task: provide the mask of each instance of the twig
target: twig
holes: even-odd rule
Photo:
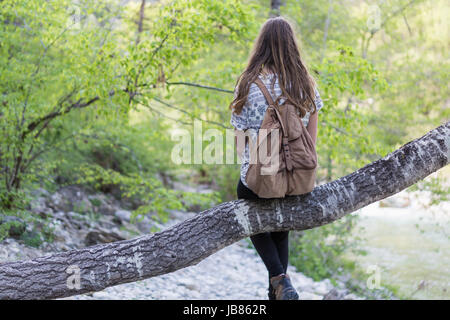
[[[169,85],[183,85],[197,87],[205,89],[213,90],[228,93],[233,94],[234,92],[235,91],[219,88],[210,86],[202,85],[194,83],[184,82],[167,82],[166,80],[166,84]]]
[[[366,58],[369,45],[370,42],[374,35],[385,26],[388,21],[399,14],[403,14],[404,9],[405,10],[416,2],[417,2],[417,0],[413,0],[396,10],[390,15],[381,23],[379,28],[370,32],[370,35],[366,42],[365,46],[363,46],[363,52],[362,54],[363,58]]]
[[[150,111],[154,112],[161,116],[169,119],[173,121],[181,123],[185,125],[192,125],[192,123],[188,123],[181,120],[180,120],[170,117],[156,109],[148,104],[145,103],[141,101],[136,100],[136,102],[149,109],[150,109]]]
[[[173,109],[184,113],[192,118],[202,121],[210,123],[221,127],[226,129],[228,127],[218,122],[210,120],[205,120],[198,117],[188,112],[187,111],[173,105],[163,101],[160,99],[156,97],[153,98],[153,99],[162,104],[168,107]]]

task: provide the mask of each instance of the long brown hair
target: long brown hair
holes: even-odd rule
[[[308,111],[317,110],[314,102],[315,94],[314,89],[316,85],[314,79],[310,75],[305,65],[302,60],[292,27],[282,16],[269,19],[263,24],[255,43],[246,68],[236,81],[237,95],[230,105],[238,115],[241,111],[246,101],[249,92],[250,84],[254,82],[262,70],[263,67],[277,76],[280,88],[282,92],[281,96],[276,99],[277,104],[282,97],[286,102],[292,104],[297,107],[302,118]],[[272,81],[272,91],[275,81],[275,76]]]

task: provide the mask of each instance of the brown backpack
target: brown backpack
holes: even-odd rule
[[[316,175],[317,157],[315,146],[310,135],[302,121],[295,106],[287,103],[280,105],[275,103],[263,82],[258,77],[255,82],[258,85],[269,105],[266,112],[255,143],[249,138],[250,162],[246,177],[247,186],[261,198],[281,198],[287,195],[298,195],[310,192],[314,187]]]

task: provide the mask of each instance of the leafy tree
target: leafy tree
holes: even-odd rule
[[[17,205],[23,185],[36,180],[36,162],[45,152],[54,151],[57,146],[89,133],[99,120],[121,119],[125,124],[129,119],[130,111],[136,109],[138,105],[166,92],[165,84],[179,68],[188,65],[197,58],[200,50],[213,42],[218,34],[226,34],[233,39],[246,32],[249,15],[238,1],[215,2],[202,0],[161,2],[154,5],[151,19],[147,24],[150,31],[143,31],[139,41],[135,41],[136,33],[129,28],[134,15],[134,7],[123,7],[115,1],[91,1],[87,0],[74,3],[70,1],[2,1],[0,5],[1,65],[2,108],[0,113],[1,141],[0,166],[3,180],[0,191],[2,206],[10,209]],[[65,130],[72,120],[79,124],[71,133]],[[39,171],[48,171],[53,165],[40,163]]]

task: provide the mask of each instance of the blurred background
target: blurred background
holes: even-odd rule
[[[449,5],[445,0],[254,0],[192,1],[48,0],[2,0],[0,7],[0,262],[33,257],[40,254],[118,240],[160,230],[176,216],[186,212],[199,212],[221,202],[235,199],[240,164],[221,164],[173,163],[172,152],[178,142],[171,138],[176,129],[193,133],[193,121],[200,120],[204,131],[214,129],[225,137],[225,130],[231,128],[229,107],[237,78],[244,69],[258,31],[267,18],[280,15],[289,20],[296,32],[302,55],[317,83],[324,105],[319,115],[317,150],[319,162],[317,185],[334,180],[382,157],[450,119],[449,68]],[[365,298],[450,299],[450,213],[449,200],[450,170],[447,166],[399,194],[368,206],[332,224],[303,232],[291,232],[291,263],[297,270],[315,281],[329,280],[331,284],[342,283],[352,292]],[[369,289],[367,279],[374,272],[379,275],[380,285]],[[208,153],[212,140],[203,142],[203,152]]]

